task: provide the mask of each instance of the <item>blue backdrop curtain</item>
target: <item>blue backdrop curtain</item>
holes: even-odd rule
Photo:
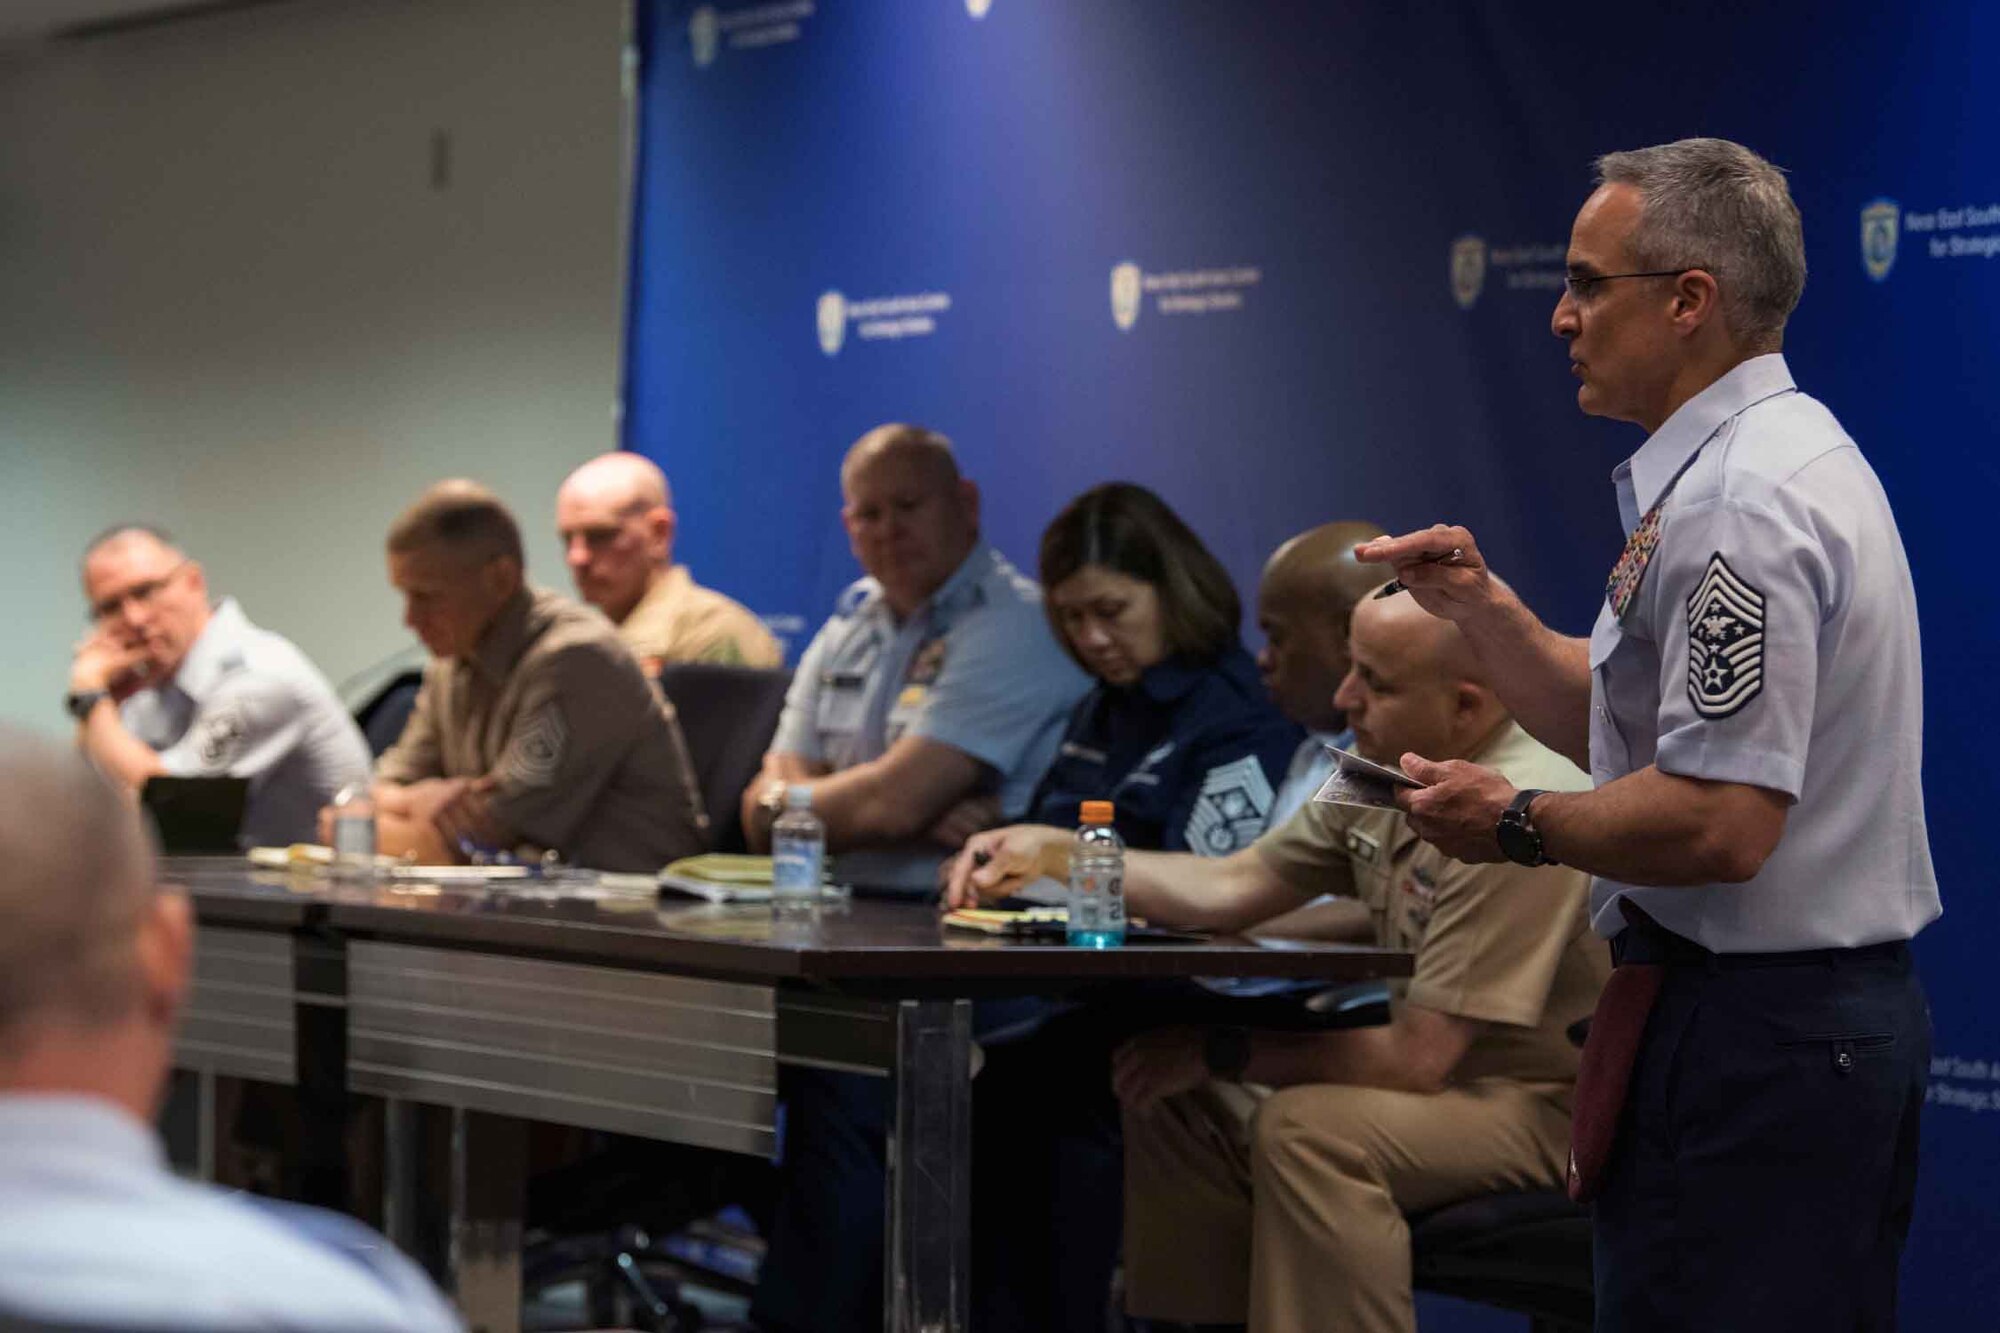
[[[1965,0],[1922,5],[1389,5],[1231,0],[785,0],[737,4],[641,0],[641,135],[628,350],[626,442],[670,471],[682,520],[679,552],[700,578],[739,596],[791,634],[794,655],[856,570],[838,523],[837,461],[857,434],[886,419],[916,420],[949,434],[983,492],[988,535],[1029,570],[1042,524],[1077,490],[1114,476],[1154,486],[1212,543],[1246,590],[1280,538],[1327,518],[1368,517],[1396,530],[1444,519],[1469,524],[1491,559],[1556,626],[1587,630],[1621,541],[1608,472],[1641,441],[1637,428],[1580,416],[1561,344],[1548,333],[1568,230],[1595,154],[1698,133],[1741,139],[1792,171],[1812,272],[1785,349],[1801,384],[1837,412],[1884,478],[1907,540],[1924,617],[1929,819],[1947,913],[1919,944],[1939,1026],[1921,1198],[1906,1287],[1909,1328],[1986,1329],[2000,1305],[2000,1023],[1984,963],[1998,915],[1977,840],[1997,805],[1984,685],[2000,662],[1989,518],[2000,477],[1993,378],[2000,309],[2000,6]]]

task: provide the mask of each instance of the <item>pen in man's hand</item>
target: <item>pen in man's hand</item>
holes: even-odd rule
[[[1457,565],[1463,560],[1464,554],[1462,548],[1453,548],[1450,552],[1425,555],[1419,559],[1418,564],[1434,564]],[[1392,579],[1374,594],[1375,599],[1386,598],[1407,590],[1398,579]]]

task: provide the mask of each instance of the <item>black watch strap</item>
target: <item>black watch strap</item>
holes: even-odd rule
[[[110,697],[109,691],[98,689],[92,690],[74,691],[67,693],[64,700],[65,710],[78,722],[85,721],[100,702]]]
[[[1504,855],[1515,863],[1532,867],[1558,864],[1545,850],[1541,834],[1533,826],[1530,819],[1529,808],[1535,799],[1548,793],[1540,789],[1520,790],[1500,817],[1495,831],[1497,840]]]
[[[1221,1026],[1208,1029],[1204,1034],[1203,1051],[1204,1064],[1212,1077],[1226,1081],[1239,1081],[1249,1063],[1251,1052],[1251,1032],[1242,1026]]]

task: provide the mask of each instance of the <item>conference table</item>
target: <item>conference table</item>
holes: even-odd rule
[[[1122,989],[1209,976],[1315,979],[1332,984],[1409,975],[1409,954],[1357,945],[1231,937],[1083,950],[946,929],[931,904],[859,899],[829,904],[801,920],[776,919],[763,904],[715,905],[608,888],[588,874],[486,884],[451,876],[339,879],[317,866],[262,870],[239,858],[165,859],[160,880],[189,892],[198,918],[196,977],[176,1046],[176,1064],[200,1086],[200,1167],[213,1169],[215,1078],[246,1078],[295,1088],[305,1126],[302,1194],[315,1203],[348,1204],[342,1130],[353,1093],[384,1099],[384,1224],[392,1239],[440,1268],[471,1328],[507,1333],[519,1328],[526,1127],[533,1120],[767,1157],[776,1149],[779,1067],[801,1066],[882,1076],[892,1086],[884,1286],[891,1333],[956,1333],[968,1326],[973,1001],[992,996],[1118,995]],[[447,1182],[442,1222],[424,1184],[427,1175]]]

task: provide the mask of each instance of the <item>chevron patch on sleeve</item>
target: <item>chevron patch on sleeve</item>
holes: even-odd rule
[[[1249,845],[1261,834],[1275,795],[1256,757],[1248,755],[1209,770],[1183,833],[1190,852],[1204,856],[1224,856]]]
[[[1687,693],[1698,715],[1708,719],[1727,718],[1744,708],[1760,693],[1763,682],[1763,653],[1766,612],[1766,596],[1736,573],[1718,551],[1712,555],[1699,586],[1687,601],[1689,656]]]

